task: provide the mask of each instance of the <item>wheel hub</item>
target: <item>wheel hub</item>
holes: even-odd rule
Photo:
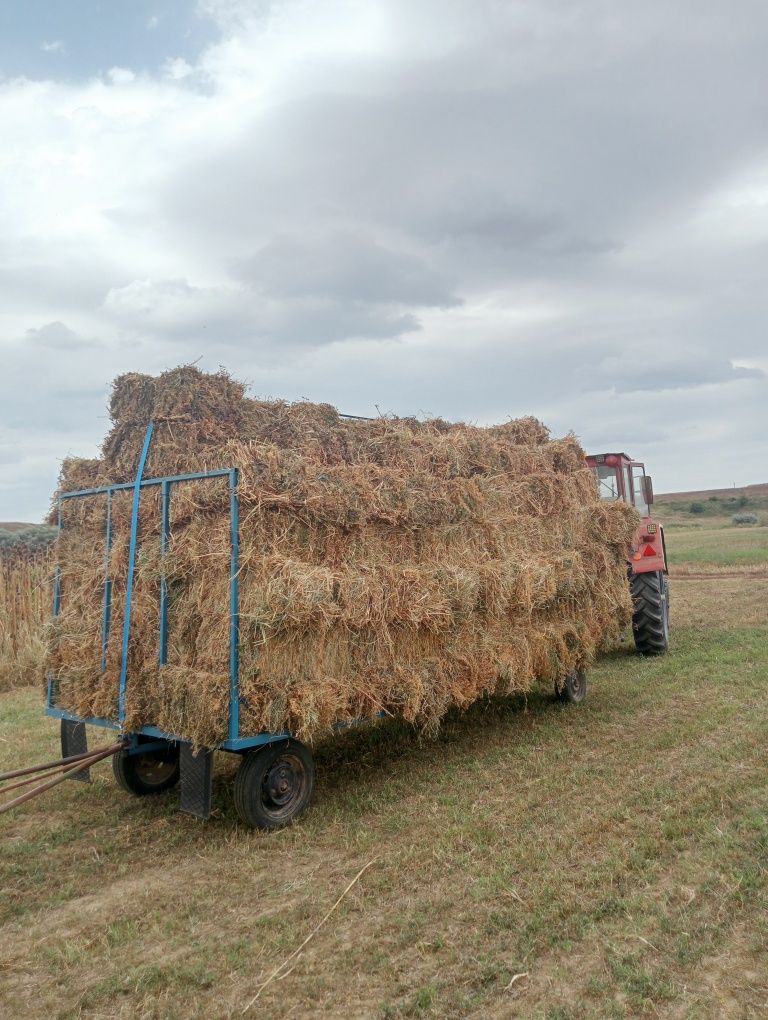
[[[289,760],[279,760],[270,770],[264,780],[264,790],[267,800],[277,807],[282,807],[289,803],[299,792],[301,787],[301,778],[296,768]]]
[[[173,773],[176,767],[176,762],[167,755],[151,753],[147,753],[137,756],[136,770],[142,781],[152,785],[159,785],[165,782]]]

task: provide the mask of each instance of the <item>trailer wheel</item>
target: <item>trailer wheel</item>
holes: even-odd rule
[[[561,701],[572,704],[579,704],[584,701],[587,693],[587,678],[584,670],[576,669],[567,674],[563,681],[561,686],[556,686],[556,697]]]
[[[669,647],[669,590],[667,578],[663,571],[632,575],[630,581],[633,606],[633,633],[637,651],[644,655],[658,655],[666,653]]]
[[[124,790],[137,796],[160,793],[170,789],[178,783],[180,775],[179,754],[179,747],[168,742],[167,747],[142,754],[129,755],[125,750],[113,756],[113,773],[118,785]]]
[[[309,804],[314,786],[314,766],[311,754],[305,746],[296,740],[290,739],[269,744],[245,755],[236,775],[234,789],[234,801],[237,812],[242,821],[250,827],[267,830],[279,828],[287,824],[303,812]]]

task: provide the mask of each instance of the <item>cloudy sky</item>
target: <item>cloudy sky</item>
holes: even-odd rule
[[[591,450],[623,448],[646,463],[659,491],[768,481],[768,6],[761,0],[644,0],[138,0],[126,5],[94,0],[3,2],[0,21],[0,520],[40,520],[65,454],[94,455],[108,424],[104,407],[110,378],[127,369],[154,372],[191,360],[210,370],[223,365],[260,395],[330,401],[349,413],[424,413],[488,423],[532,412],[560,433],[573,429]]]

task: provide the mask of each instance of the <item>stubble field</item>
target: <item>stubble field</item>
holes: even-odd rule
[[[560,1020],[600,1017],[760,1017],[768,1014],[768,588],[766,527],[738,530],[719,520],[679,524],[667,533],[672,561],[673,651],[662,659],[641,659],[627,645],[600,660],[590,675],[589,699],[579,708],[562,707],[545,691],[526,700],[490,702],[449,718],[434,743],[395,723],[347,733],[317,750],[318,785],[313,806],[298,824],[269,836],[243,830],[230,803],[234,760],[222,755],[217,763],[214,818],[206,824],[178,814],[175,794],[136,800],[116,789],[108,764],[96,766],[91,787],[69,782],[0,821],[0,1015],[18,1017],[239,1017],[277,966],[289,961],[244,1015],[266,1017],[525,1017]],[[40,690],[25,688],[0,693],[0,770],[58,756],[57,726],[42,715]],[[365,865],[370,865],[300,953],[291,957]]]

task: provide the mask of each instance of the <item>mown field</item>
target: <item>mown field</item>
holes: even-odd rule
[[[739,529],[716,524],[712,526],[690,527],[679,530],[669,530],[667,534],[670,561],[672,568],[683,565],[727,567],[753,567],[768,566],[768,527],[755,526]]]
[[[279,834],[254,834],[239,826],[230,799],[234,762],[223,755],[217,766],[214,819],[206,824],[177,814],[174,794],[139,801],[115,789],[109,766],[96,766],[93,786],[69,783],[0,820],[0,1013],[12,1017],[218,1017],[533,1018],[563,1020],[602,1017],[748,1018],[768,1016],[768,588],[765,527],[739,530],[715,521],[670,529],[674,647],[669,657],[644,661],[624,646],[595,665],[586,704],[574,709],[555,703],[548,690],[524,700],[491,702],[449,719],[435,743],[398,724],[347,733],[317,751],[318,783],[314,805],[299,823]],[[19,688],[0,695],[0,770],[57,755],[57,727],[42,716],[40,691]],[[290,956],[323,919],[350,881],[371,865],[297,956]],[[288,964],[247,1010],[262,983],[286,960]]]

